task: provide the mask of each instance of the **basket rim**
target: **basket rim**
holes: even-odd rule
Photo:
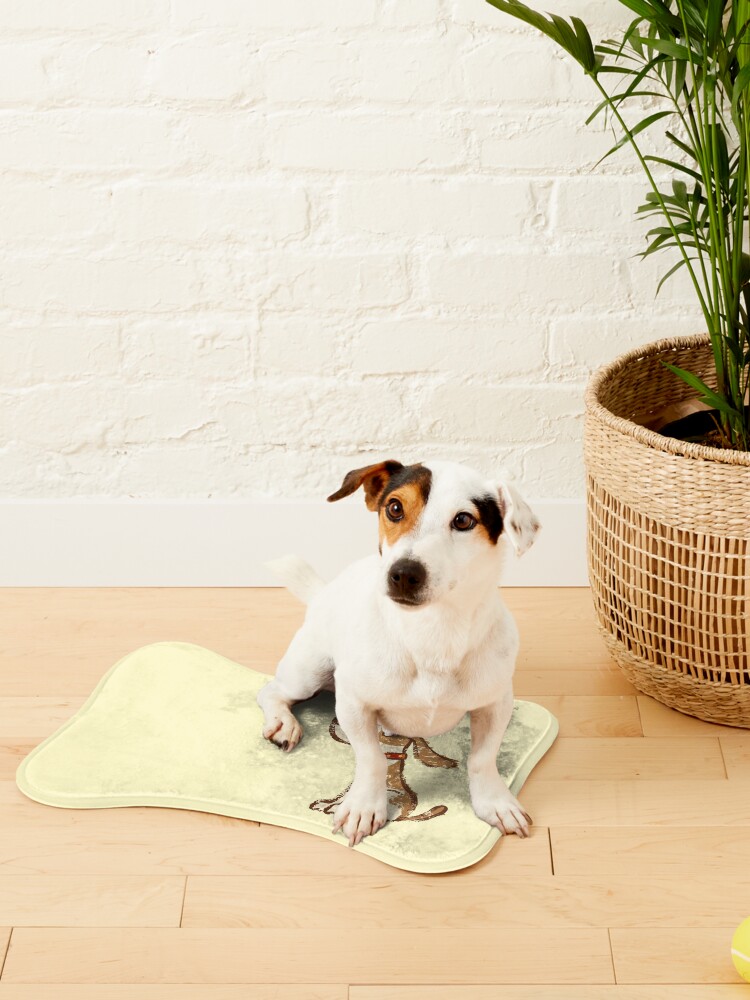
[[[604,386],[632,363],[654,355],[662,354],[671,350],[688,348],[710,343],[710,337],[706,333],[661,339],[618,356],[615,360],[597,369],[590,378],[585,393],[585,403],[587,412],[612,429],[637,440],[647,447],[670,454],[682,457],[745,467],[750,466],[750,452],[725,449],[681,441],[663,436],[626,418],[618,417],[600,402],[600,394]]]

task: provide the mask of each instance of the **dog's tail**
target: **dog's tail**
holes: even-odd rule
[[[268,561],[264,564],[284,585],[289,591],[305,603],[309,603],[317,593],[325,587],[326,583],[309,564],[296,555],[289,554],[273,560]]]

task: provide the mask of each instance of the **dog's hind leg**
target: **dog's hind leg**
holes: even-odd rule
[[[279,663],[275,677],[258,693],[257,701],[264,714],[263,736],[285,751],[293,750],[302,737],[302,728],[291,710],[292,704],[309,699],[320,690],[331,685],[333,666],[331,660],[321,649],[311,629],[304,624],[293,638],[286,652]]]

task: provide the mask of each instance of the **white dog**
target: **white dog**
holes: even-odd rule
[[[426,738],[448,731],[470,712],[471,746],[468,767],[471,800],[477,816],[506,833],[528,836],[530,819],[498,773],[496,758],[513,709],[512,678],[518,646],[517,628],[499,593],[498,582],[507,539],[519,555],[529,548],[540,525],[533,513],[512,487],[490,483],[473,470],[454,463],[438,462],[405,466],[394,460],[348,472],[340,489],[327,499],[336,501],[363,486],[367,507],[379,515],[380,554],[356,561],[326,586],[304,563],[289,588],[310,600],[306,618],[279,664],[275,678],[257,695],[265,720],[263,735],[287,752],[297,746],[303,732],[290,707],[324,689],[335,690],[337,717],[355,753],[355,778],[334,815],[334,832],[342,829],[352,846],[381,828],[387,821],[386,760],[378,739],[379,726],[388,733]]]

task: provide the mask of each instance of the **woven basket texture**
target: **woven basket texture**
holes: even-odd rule
[[[710,343],[706,335],[661,341],[623,356],[594,375],[586,392],[585,453],[587,484],[589,573],[598,622],[612,656],[637,689],[674,708],[708,721],[750,729],[750,454],[671,440],[643,426],[668,406],[693,398],[694,392],[663,365],[667,361],[694,372],[715,388],[716,382]]]

